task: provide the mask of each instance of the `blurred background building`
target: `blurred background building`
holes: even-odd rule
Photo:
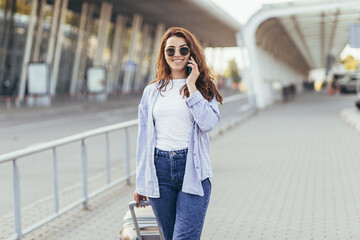
[[[155,65],[161,36],[168,27],[175,26],[185,27],[196,34],[204,47],[236,47],[235,33],[240,30],[240,24],[213,3],[208,1],[179,1],[168,3],[161,1],[95,1],[65,0],[61,1],[29,0],[1,0],[0,5],[0,47],[0,95],[16,97],[22,103],[28,95],[30,99],[35,94],[37,98],[41,97],[54,99],[66,96],[73,97],[79,97],[94,93],[98,95],[112,96],[120,94],[127,94],[140,91],[151,80],[155,78]],[[30,67],[37,66],[33,73],[29,73],[29,65],[39,63]],[[40,94],[35,91],[41,91],[38,81],[46,85]],[[40,75],[48,79],[39,81]]]

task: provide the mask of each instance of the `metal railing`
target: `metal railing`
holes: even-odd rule
[[[88,200],[96,196],[114,186],[125,181],[130,184],[130,178],[136,174],[130,171],[130,162],[129,135],[128,128],[138,125],[138,120],[136,119],[117,124],[88,131],[63,138],[43,144],[26,148],[6,154],[0,156],[0,164],[12,161],[13,165],[13,184],[15,235],[9,239],[21,239],[22,237],[65,213],[81,204],[86,208],[88,207]],[[53,156],[53,173],[54,195],[54,214],[42,220],[23,230],[22,231],[20,192],[20,178],[18,166],[18,159],[30,155],[40,152],[46,151],[47,150],[52,150]],[[81,143],[82,165],[82,198],[73,202],[62,209],[59,209],[59,201],[57,152],[57,148],[63,145],[80,141]],[[88,189],[87,162],[87,156],[86,139],[100,135],[105,135],[106,151],[106,176],[107,182],[105,186],[89,194]],[[111,182],[110,177],[110,148],[109,133],[120,130],[125,128],[125,141],[126,176]]]
[[[42,144],[25,148],[20,150],[5,154],[0,155],[0,164],[13,161],[13,185],[15,234],[9,239],[17,239],[21,240],[23,236],[29,233],[60,216],[65,213],[81,204],[85,209],[88,208],[88,200],[102,193],[112,187],[125,181],[129,184],[131,177],[135,175],[135,171],[131,172],[130,167],[130,154],[129,133],[128,128],[138,125],[138,119],[132,120],[88,131]],[[23,230],[22,227],[20,193],[20,177],[18,165],[18,159],[27,156],[47,150],[52,150],[53,160],[54,209],[54,214],[42,220]],[[57,148],[64,145],[81,141],[82,169],[82,197],[66,206],[62,209],[59,209],[58,169]],[[89,194],[88,191],[87,160],[87,154],[86,139],[100,135],[105,135],[106,153],[106,185]],[[126,176],[118,179],[111,182],[110,177],[110,146],[109,133],[120,130],[125,128],[125,146]],[[252,100],[247,95],[234,95],[223,99],[225,104],[230,102],[246,100],[249,102],[240,106],[242,112],[250,112],[255,108]],[[225,129],[229,127],[229,123],[227,126],[220,124],[211,135],[215,135]],[[230,124],[231,126],[234,122],[233,120]],[[233,119],[237,122],[238,118]]]

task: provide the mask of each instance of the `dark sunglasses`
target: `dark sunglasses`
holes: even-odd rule
[[[180,54],[183,56],[185,56],[189,54],[190,50],[188,47],[181,47],[180,50]],[[167,48],[165,51],[167,56],[171,57],[175,55],[175,48]]]

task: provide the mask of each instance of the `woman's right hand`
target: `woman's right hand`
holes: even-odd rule
[[[136,204],[140,204],[140,200],[144,200],[145,202],[147,199],[147,197],[140,194],[135,190],[134,193],[134,200],[138,203]],[[136,206],[138,209],[139,205]],[[146,207],[144,206],[139,206],[141,207]]]

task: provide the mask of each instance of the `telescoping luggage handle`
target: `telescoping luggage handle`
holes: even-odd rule
[[[135,201],[130,202],[129,205],[130,210],[132,217],[135,229],[138,239],[138,240],[142,240],[142,239],[139,226],[138,227],[138,223],[134,209],[134,207],[138,205],[138,206],[149,206],[152,204],[148,201],[143,201],[141,200],[139,204]],[[162,240],[166,240],[165,239],[162,232],[159,227],[159,224],[158,226],[159,231],[160,235],[160,239]]]

